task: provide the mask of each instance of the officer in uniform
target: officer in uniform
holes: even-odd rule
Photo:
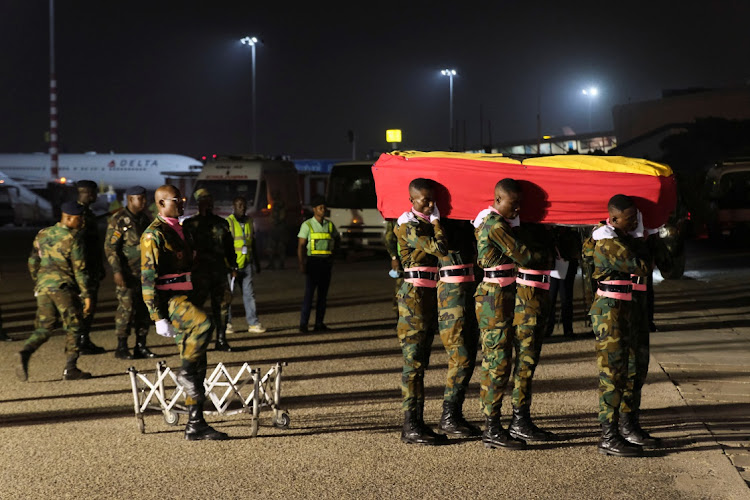
[[[315,318],[314,331],[324,331],[329,329],[324,322],[328,291],[330,283],[333,261],[333,252],[338,247],[339,234],[333,222],[325,218],[326,209],[325,200],[322,196],[317,196],[311,201],[314,216],[301,224],[298,234],[298,246],[297,251],[299,270],[306,276],[305,293],[302,305],[299,330],[302,334],[308,332],[308,324],[311,313],[313,296],[317,288],[316,314]]]
[[[237,272],[234,278],[234,288],[231,292],[235,289],[241,288],[245,312],[246,321],[248,326],[248,333],[262,333],[266,331],[260,323],[257,316],[255,299],[253,287],[253,266],[258,275],[261,271],[260,260],[256,248],[256,241],[252,218],[246,216],[246,209],[247,203],[245,197],[239,196],[233,200],[234,213],[227,218],[230,232],[233,238],[237,268]],[[233,333],[231,310],[231,302],[227,308],[226,333]]]
[[[97,184],[90,180],[81,180],[76,183],[78,194],[78,204],[83,208],[83,226],[81,230],[88,274],[90,280],[89,289],[91,301],[91,308],[84,316],[78,340],[79,352],[83,355],[100,354],[107,351],[103,348],[90,341],[90,333],[98,300],[98,294],[100,283],[105,278],[103,247],[98,228],[98,217],[90,210],[90,205],[97,200]]]
[[[512,437],[500,423],[502,399],[510,374],[513,343],[515,332],[513,327],[516,287],[516,274],[515,265],[525,266],[538,257],[512,235],[511,227],[518,224],[522,192],[520,184],[513,179],[504,178],[495,185],[493,205],[479,212],[473,223],[477,242],[478,265],[484,269],[484,279],[477,287],[475,295],[477,320],[480,328],[483,357],[480,373],[480,402],[487,424],[481,439],[487,448],[523,449],[526,441]]]
[[[384,244],[391,260],[391,269],[388,274],[394,279],[394,286],[393,309],[398,320],[398,306],[397,295],[403,283],[403,270],[399,256],[397,237],[394,232],[396,225],[396,219],[387,219],[384,236]]]
[[[28,264],[31,277],[36,283],[34,291],[37,302],[37,310],[34,331],[17,355],[16,374],[19,379],[25,382],[28,378],[28,366],[31,355],[48,340],[59,318],[66,333],[65,351],[67,359],[63,375],[63,380],[77,380],[90,378],[91,374],[80,370],[77,366],[79,351],[77,340],[80,333],[83,315],[90,313],[92,302],[89,286],[91,282],[87,273],[87,261],[84,254],[83,242],[78,231],[83,225],[83,206],[74,202],[65,202],[61,208],[62,213],[60,222],[39,232],[34,241]]]
[[[623,395],[627,382],[629,350],[633,347],[629,322],[632,306],[632,275],[645,277],[650,270],[647,262],[637,256],[627,233],[636,229],[638,223],[636,206],[630,197],[620,194],[612,197],[608,204],[609,217],[606,222],[597,226],[592,232],[593,250],[590,257],[594,266],[593,277],[597,282],[596,296],[589,312],[596,341],[596,349],[599,372],[599,421],[603,429],[598,449],[601,454],[628,457],[641,455],[641,447],[625,440],[618,430],[619,412]]]
[[[118,342],[114,355],[120,359],[133,359],[152,358],[156,356],[146,346],[146,339],[151,322],[142,297],[140,274],[140,240],[141,236],[152,220],[146,210],[146,189],[141,186],[133,186],[126,190],[127,206],[111,217],[106,232],[104,249],[107,260],[112,270],[118,304],[115,316],[115,326]],[[136,339],[132,357],[128,349],[127,340],[132,326],[136,332]]]
[[[185,232],[179,222],[179,217],[184,213],[183,200],[178,189],[170,185],[164,185],[157,189],[154,197],[160,213],[144,232],[141,238],[141,277],[143,298],[151,318],[155,323],[157,334],[168,337],[175,337],[179,350],[182,365],[176,379],[186,392],[185,402],[188,407],[189,419],[184,433],[187,440],[228,440],[227,434],[215,430],[206,423],[203,417],[203,407],[205,400],[204,382],[207,368],[206,351],[213,327],[212,321],[206,313],[194,303],[191,296],[193,292],[192,274],[193,264],[193,249],[189,234]]]
[[[401,385],[403,400],[404,422],[400,440],[407,444],[434,445],[447,443],[447,438],[435,432],[425,424],[423,416],[425,398],[424,389],[424,375],[429,363],[431,346],[437,329],[437,299],[438,259],[447,255],[447,244],[439,220],[439,212],[435,203],[433,180],[418,178],[409,183],[409,197],[412,207],[398,218],[395,233],[398,239],[401,262],[404,269],[404,282],[398,293],[399,318],[397,325],[397,333],[403,357],[403,365]]]
[[[220,351],[233,351],[226,340],[226,322],[231,301],[231,296],[227,275],[237,276],[237,267],[233,240],[227,220],[213,213],[213,196],[205,189],[198,189],[194,194],[198,204],[198,214],[186,220],[183,225],[194,243],[196,252],[196,263],[194,271],[194,304],[201,307],[210,295],[212,315],[216,330],[215,350]]]

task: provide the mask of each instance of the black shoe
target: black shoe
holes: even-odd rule
[[[5,332],[5,331],[0,329],[0,341],[6,341],[10,342],[16,340],[8,336]]]
[[[572,326],[570,327],[564,327],[563,330],[563,336],[567,338],[571,338],[574,337],[574,332]]]
[[[514,407],[512,419],[508,429],[510,435],[515,438],[527,441],[556,441],[558,438],[554,433],[541,429],[534,424],[530,416],[530,412],[528,407],[518,408]]]
[[[91,373],[82,371],[76,367],[68,368],[64,369],[63,378],[65,380],[80,380],[89,379],[92,377]]]
[[[319,324],[316,324],[313,329],[314,332],[326,331],[330,330],[328,326],[322,323]]]
[[[461,437],[473,437],[482,435],[481,429],[465,420],[463,416],[460,404],[444,401],[443,406],[443,411],[439,425],[439,431],[445,434]]]
[[[127,338],[118,338],[118,344],[115,350],[114,355],[117,359],[133,359],[133,357],[129,351],[127,345]]]
[[[660,331],[654,322],[650,322],[649,325],[649,331],[651,332],[655,332]]]
[[[647,432],[641,428],[639,421],[639,416],[637,412],[630,412],[626,413],[620,413],[619,430],[620,435],[628,442],[632,444],[644,447],[657,447],[662,444],[662,440],[652,436]]]
[[[406,411],[405,414],[403,427],[401,435],[401,442],[408,444],[415,444],[431,446],[444,444],[448,441],[446,437],[437,434],[419,420],[417,411]]]
[[[93,343],[88,336],[82,334],[78,340],[78,350],[80,355],[95,355],[105,353],[107,350]]]
[[[188,406],[189,419],[185,429],[185,439],[190,441],[201,440],[225,440],[229,439],[227,434],[214,429],[206,423],[203,417],[203,409],[202,404]]]
[[[513,437],[500,425],[500,415],[486,418],[486,428],[482,436],[482,441],[486,447],[494,449],[499,448],[505,448],[517,450],[525,449],[526,445],[525,441]]]
[[[217,340],[215,344],[215,348],[214,349],[215,351],[232,352],[233,350],[226,340],[221,341]]]
[[[634,445],[625,440],[618,432],[618,426],[617,422],[607,422],[602,425],[602,435],[598,447],[598,452],[605,455],[624,457],[637,457],[642,455],[642,447]]]
[[[308,333],[309,331],[308,326],[306,325],[300,325],[299,328],[299,332],[302,333]]]
[[[132,359],[148,359],[155,358],[156,354],[146,347],[145,341],[137,341],[133,351]]]
[[[29,360],[32,353],[31,351],[23,350],[16,353],[16,366],[15,371],[16,375],[19,380],[24,382],[28,380],[28,370]]]

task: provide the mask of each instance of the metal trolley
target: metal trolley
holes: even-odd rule
[[[260,409],[266,406],[273,411],[272,423],[275,427],[285,429],[290,426],[290,418],[287,411],[280,408],[282,368],[288,365],[285,361],[274,364],[262,377],[260,370],[252,368],[245,362],[233,376],[223,363],[218,363],[214,369],[204,382],[207,399],[213,404],[215,410],[205,410],[204,413],[210,415],[229,415],[244,413],[251,417],[251,437],[257,437]],[[187,414],[187,407],[177,403],[185,393],[184,389],[177,381],[177,374],[168,367],[164,361],[158,361],[153,380],[132,366],[127,370],[131,383],[135,414],[138,428],[141,433],[145,433],[144,413],[147,409],[161,411],[165,421],[170,427],[178,424],[180,414]],[[165,382],[168,378],[172,380],[174,387],[165,387]],[[242,394],[247,392],[250,387],[251,391],[246,397]]]

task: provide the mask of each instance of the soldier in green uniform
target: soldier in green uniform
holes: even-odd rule
[[[526,441],[512,437],[500,423],[502,399],[510,374],[513,344],[515,333],[513,326],[516,286],[516,274],[515,265],[526,266],[536,258],[529,249],[513,236],[511,227],[518,223],[522,193],[520,184],[513,179],[504,178],[495,185],[493,205],[481,211],[473,222],[477,244],[478,264],[484,271],[483,281],[477,287],[475,295],[477,320],[480,328],[483,357],[480,374],[480,402],[487,425],[481,439],[487,448],[505,447],[511,449],[523,449]]]
[[[140,237],[152,220],[146,212],[146,190],[141,186],[133,186],[126,190],[127,206],[111,217],[106,232],[104,249],[107,260],[112,270],[118,304],[115,316],[115,327],[118,343],[114,356],[120,359],[133,359],[152,358],[156,356],[146,346],[146,339],[151,322],[142,296],[140,274]],[[132,357],[128,349],[127,340],[132,327],[137,332]]]
[[[83,226],[83,207],[75,202],[66,202],[61,206],[62,213],[60,223],[42,230],[36,236],[28,262],[29,272],[36,283],[34,291],[37,302],[37,311],[34,331],[17,355],[16,376],[23,381],[28,380],[28,368],[31,355],[48,340],[59,318],[66,332],[65,352],[67,359],[63,375],[64,380],[90,379],[91,374],[80,370],[77,366],[77,360],[79,356],[77,341],[80,332],[83,315],[90,312],[92,301],[89,288],[90,282],[88,275],[82,240],[78,231]]]
[[[438,259],[447,255],[447,246],[439,220],[439,212],[435,204],[434,183],[427,179],[419,178],[411,181],[409,188],[409,197],[412,207],[398,218],[395,233],[398,239],[401,263],[404,269],[404,282],[398,293],[399,318],[397,325],[397,333],[403,356],[403,363],[401,387],[403,399],[404,420],[401,441],[408,444],[433,445],[447,443],[447,437],[436,433],[424,423],[423,415],[425,398],[424,389],[424,375],[429,363],[431,346],[437,329],[437,299],[436,290],[438,274]]]
[[[233,240],[227,220],[213,213],[213,196],[205,189],[198,189],[194,194],[198,204],[198,214],[185,220],[183,226],[190,235],[196,250],[196,263],[194,271],[194,304],[201,307],[210,296],[212,316],[216,330],[215,349],[219,351],[233,351],[226,340],[226,323],[231,302],[231,294],[226,275],[237,276],[237,266]]]
[[[79,352],[83,355],[100,354],[106,352],[105,349],[93,343],[90,339],[90,333],[98,300],[98,293],[101,281],[105,278],[103,247],[98,228],[98,218],[89,207],[97,200],[97,184],[90,180],[81,180],[76,183],[78,194],[77,202],[83,208],[83,226],[80,231],[83,242],[87,269],[90,282],[88,287],[92,304],[89,312],[84,314],[78,341]]]
[[[631,238],[626,234],[637,227],[637,210],[631,197],[619,194],[612,197],[608,204],[609,217],[607,222],[596,227],[592,233],[593,247],[592,258],[594,267],[593,278],[597,280],[596,296],[589,312],[596,341],[597,362],[599,369],[599,421],[602,427],[602,435],[598,447],[599,452],[606,455],[625,456],[639,456],[642,448],[623,439],[618,429],[619,411],[623,393],[627,385],[628,359],[632,343],[629,321],[632,308],[632,275],[646,276],[649,271],[648,263],[636,255]]]
[[[474,311],[474,293],[476,289],[475,273],[476,247],[474,243],[473,228],[469,222],[448,219],[444,219],[440,222],[447,244],[447,254],[439,257],[439,280],[437,284],[438,323],[441,340],[448,355],[448,370],[443,405],[443,410],[438,429],[443,433],[463,437],[479,436],[482,431],[464,418],[462,409],[466,391],[475,367],[479,334]]]
[[[204,381],[207,369],[207,359],[206,352],[213,327],[211,320],[202,309],[195,305],[192,298],[193,290],[192,274],[193,264],[193,250],[189,235],[183,229],[178,220],[183,213],[183,200],[178,189],[170,185],[164,185],[157,189],[154,197],[160,213],[144,232],[141,238],[141,277],[143,298],[151,319],[155,323],[157,334],[167,337],[174,337],[178,346],[182,365],[176,380],[185,390],[189,416],[185,431],[185,438],[189,440],[228,440],[227,434],[215,430],[206,423],[203,417],[203,407],[205,400]]]
[[[385,228],[384,239],[384,244],[391,260],[391,269],[388,274],[394,279],[394,287],[393,310],[398,320],[398,307],[397,294],[403,283],[403,268],[399,256],[397,237],[394,232],[396,225],[396,219],[387,219]]]

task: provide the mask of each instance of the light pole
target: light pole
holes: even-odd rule
[[[252,62],[252,153],[256,152],[256,102],[256,46],[259,41],[256,37],[250,37],[246,36],[240,40],[242,44],[251,46]]]
[[[445,69],[441,71],[442,75],[449,77],[449,90],[450,94],[449,105],[449,144],[450,150],[453,150],[453,87],[453,77],[457,75],[456,69]]]
[[[592,104],[594,100],[598,94],[598,89],[595,87],[591,87],[587,89],[582,89],[582,94],[588,97],[588,128],[590,133],[592,130],[592,124],[591,120],[592,114]]]

